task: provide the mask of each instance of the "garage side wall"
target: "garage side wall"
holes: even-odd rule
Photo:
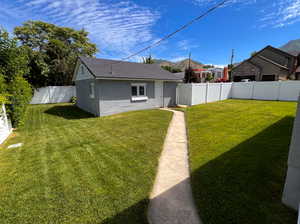
[[[97,84],[100,98],[99,99],[100,112],[100,116],[104,116],[129,111],[148,109],[156,108],[160,107],[161,103],[159,99],[155,95],[155,81],[133,81],[111,80],[97,80]],[[146,84],[146,94],[148,98],[147,100],[139,101],[133,101],[131,94],[131,83],[141,83]]]
[[[95,97],[93,98],[90,97],[90,83],[95,82],[96,82],[94,79],[89,79],[87,80],[81,80],[75,81],[76,87],[77,99],[76,106],[83,110],[84,110],[95,115],[95,116],[99,116],[100,115],[99,110],[99,99],[98,90],[97,92],[98,87],[95,83],[94,87],[95,89]]]

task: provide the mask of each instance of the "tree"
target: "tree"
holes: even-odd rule
[[[213,75],[209,73],[205,79],[205,81],[207,81],[208,82],[213,80],[214,78],[214,76]]]
[[[171,66],[165,65],[167,66],[162,66],[160,67],[172,73],[177,73],[182,72],[182,70],[178,68],[175,68]]]
[[[24,76],[29,71],[28,68],[28,56],[24,47],[19,47],[16,39],[15,38],[11,38],[9,37],[9,33],[5,30],[4,29],[0,29],[0,73],[5,76],[4,77],[7,82],[11,81],[16,76]]]
[[[154,64],[155,62],[155,61],[150,54],[149,57],[143,57],[142,60],[143,58],[143,63],[146,64]]]
[[[185,73],[184,82],[187,83],[197,82],[197,78],[195,73],[191,67],[189,69],[188,67],[185,71]]]
[[[70,28],[57,26],[53,24],[47,23],[40,21],[29,21],[20,26],[15,28],[14,33],[23,46],[27,48],[29,59],[30,72],[26,77],[34,87],[38,87],[50,85],[70,85],[72,82],[73,70],[78,56],[93,56],[97,51],[96,45],[89,41],[88,34],[84,29],[80,30],[75,30]]]
[[[30,100],[32,95],[32,90],[30,84],[24,78],[29,71],[28,66],[28,55],[26,49],[23,47],[18,46],[16,38],[10,38],[8,32],[0,29],[0,99],[1,103],[6,103],[8,115],[12,122],[14,127],[16,127],[22,123],[24,116],[26,107]]]
[[[254,51],[251,53],[251,57],[255,55],[257,52],[258,51]]]

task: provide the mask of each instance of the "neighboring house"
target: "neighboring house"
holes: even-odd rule
[[[97,116],[102,116],[114,114],[127,111],[147,109],[171,106],[176,105],[176,89],[178,82],[182,82],[182,78],[162,69],[156,64],[147,64],[100,59],[85,57],[79,57],[75,69],[73,79],[76,85],[77,103],[78,107]]]
[[[263,49],[257,53],[256,53],[250,58],[244,61],[233,68],[231,73],[233,81],[240,81],[244,79],[248,79],[254,81],[273,81],[282,80],[295,79],[295,75],[296,65],[297,58],[290,54],[279,49],[275,48],[271,46],[268,46]]]
[[[209,68],[208,70],[212,72],[212,77],[213,75],[214,80],[222,79],[223,77],[224,68],[220,68],[214,67],[216,68]]]

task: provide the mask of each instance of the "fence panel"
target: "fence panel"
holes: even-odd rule
[[[220,99],[221,87],[221,83],[207,83],[208,88],[207,89],[207,98],[206,102],[209,103],[207,102],[212,102],[219,101]]]
[[[297,101],[300,91],[300,81],[283,81],[285,82],[281,82],[280,89],[278,100],[285,101]]]
[[[202,83],[198,84],[192,84],[190,88],[192,88],[192,105],[202,104],[206,103],[207,85],[208,84]]]
[[[1,145],[10,134],[12,131],[11,123],[10,122],[7,117],[5,107],[2,103],[0,110],[0,143]]]
[[[221,87],[220,100],[225,100],[231,98],[231,95],[232,83],[221,83]]]
[[[280,82],[255,82],[253,88],[253,90],[252,99],[265,100],[278,100],[279,94]]]
[[[192,90],[191,85],[193,84],[179,84],[177,87],[177,104],[180,105],[192,105]]]
[[[43,87],[38,89],[34,91],[34,95],[30,103],[31,104],[39,104],[58,103],[63,103],[70,102],[71,98],[76,95],[76,90],[74,86],[49,86],[47,87]]]
[[[252,99],[253,87],[253,82],[247,82],[243,83],[233,83],[232,88],[232,98],[243,99]]]

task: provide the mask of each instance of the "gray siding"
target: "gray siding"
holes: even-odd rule
[[[97,80],[97,86],[99,86],[100,104],[100,116],[104,116],[118,113],[123,112],[135,110],[139,110],[155,108],[159,108],[159,101],[155,97],[155,86],[153,81],[124,81],[102,80]],[[146,83],[147,87],[146,88],[146,93],[149,100],[142,101],[132,102],[131,97],[131,83],[135,83],[133,82],[140,83]]]
[[[76,86],[76,90],[77,100],[76,105],[80,108],[95,115],[95,116],[99,116],[100,115],[99,110],[99,102],[98,87],[95,82],[95,97],[94,99],[90,98],[89,93],[89,83],[94,82],[96,81],[93,79],[89,79],[91,80],[80,80],[75,82]]]
[[[175,82],[164,82],[164,106],[166,107],[175,106],[176,104],[176,93],[177,83]]]

